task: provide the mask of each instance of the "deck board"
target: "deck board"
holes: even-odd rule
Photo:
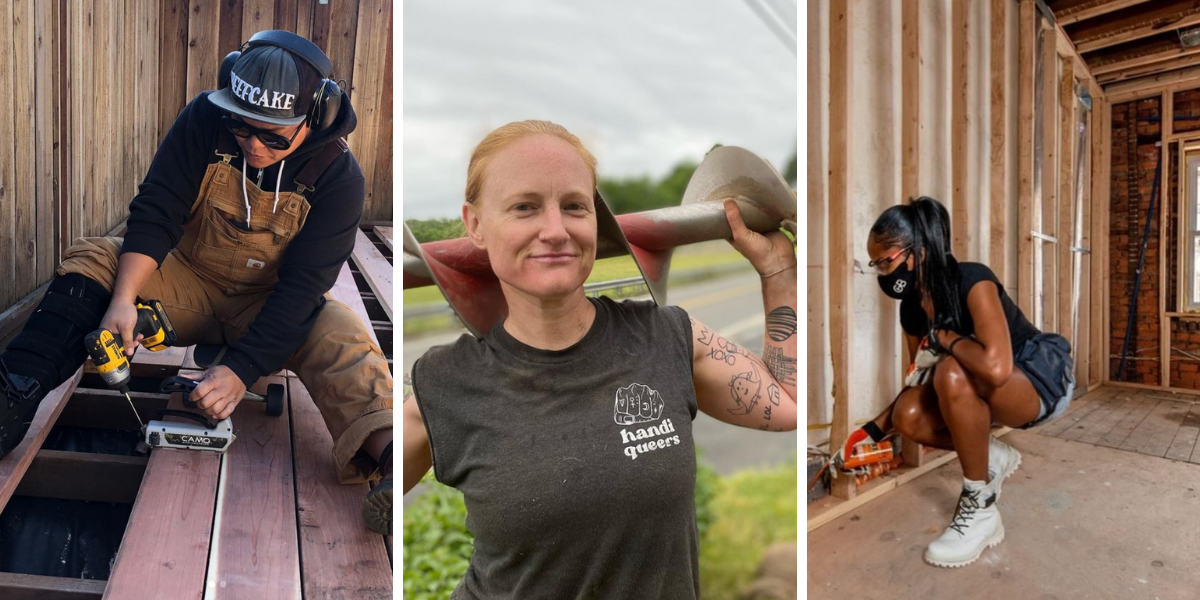
[[[386,313],[389,319],[394,321],[393,310],[393,267],[361,230],[358,230],[354,249],[352,255],[356,265]]]
[[[289,395],[293,425],[293,439],[297,500],[299,515],[301,570],[306,597],[334,600],[380,600],[392,598],[392,578],[391,567],[383,537],[368,530],[363,522],[359,506],[368,489],[367,484],[341,485],[337,478],[331,450],[333,441],[317,408],[308,392],[297,378],[288,378]]]
[[[209,568],[207,597],[219,600],[300,600],[301,592],[289,419],[286,402],[283,416],[272,417],[265,414],[265,406],[259,402],[241,401],[232,418],[236,439],[226,453],[226,471],[217,508],[219,526],[214,541],[216,561]],[[260,379],[250,390],[265,396],[268,384],[286,384],[283,377],[273,376]]]
[[[389,250],[394,252],[393,243],[393,227],[389,226],[376,226],[372,229]]]
[[[73,393],[82,376],[82,370],[77,370],[73,376],[45,397],[39,405],[29,429],[22,442],[0,461],[0,512],[2,512],[29,468],[54,424]]]
[[[147,598],[170,598],[182,600],[200,600],[203,595],[222,457],[216,452],[173,449],[156,449],[151,452],[146,471],[105,591],[104,600],[141,600]],[[169,408],[182,409],[182,394],[174,393],[168,404]]]

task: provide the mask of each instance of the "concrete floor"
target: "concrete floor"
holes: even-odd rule
[[[1003,438],[1024,455],[1020,469],[1005,483],[1000,506],[1007,537],[1002,544],[985,552],[977,562],[959,569],[940,569],[925,564],[922,557],[925,548],[949,523],[961,486],[961,472],[957,459],[808,534],[808,598],[838,600],[949,599],[970,598],[1040,600],[1106,599],[1192,600],[1200,597],[1200,466],[1014,430]]]

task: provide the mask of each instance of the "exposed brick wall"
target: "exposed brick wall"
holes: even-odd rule
[[[1181,117],[1200,116],[1200,90],[1186,90],[1174,93],[1174,113],[1177,117],[1174,123],[1174,132],[1180,132],[1195,131],[1200,130],[1200,119],[1180,118]]]
[[[1110,186],[1110,259],[1111,263],[1110,318],[1111,327],[1110,340],[1111,374],[1116,379],[1134,291],[1141,242],[1148,212],[1159,150],[1155,143],[1161,139],[1159,98],[1152,98],[1112,106],[1112,160]],[[1160,336],[1159,294],[1163,287],[1159,279],[1160,239],[1158,233],[1158,219],[1156,214],[1152,222],[1138,294],[1138,306],[1127,356],[1124,380],[1154,385],[1160,384],[1159,344]],[[1137,119],[1135,140],[1130,140],[1130,121]],[[1136,178],[1136,190],[1131,190],[1130,168]],[[1131,142],[1137,146],[1131,154]]]

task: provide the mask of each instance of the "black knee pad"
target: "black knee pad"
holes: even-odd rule
[[[87,356],[82,339],[97,328],[111,301],[111,294],[98,282],[77,274],[55,276],[38,307],[30,317],[22,330],[11,342],[0,358],[10,373],[34,379],[40,384],[44,393],[57,387],[77,370]]]

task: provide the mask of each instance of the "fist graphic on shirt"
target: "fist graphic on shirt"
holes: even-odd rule
[[[658,420],[662,415],[664,403],[659,393],[645,385],[635,383],[617,390],[616,395],[614,413],[614,419],[617,424],[625,425],[648,422]]]

